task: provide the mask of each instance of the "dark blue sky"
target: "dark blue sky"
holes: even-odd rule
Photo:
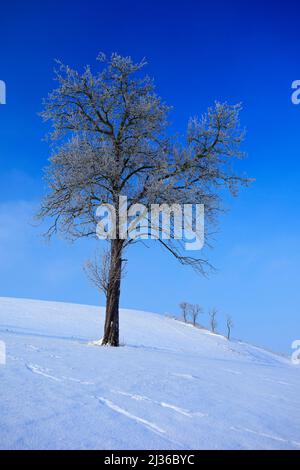
[[[155,78],[158,93],[174,108],[171,117],[174,130],[185,131],[188,116],[202,113],[215,100],[243,103],[242,123],[248,132],[244,147],[249,157],[240,167],[257,180],[250,189],[243,190],[239,199],[226,201],[230,212],[222,218],[210,256],[219,271],[208,281],[200,278],[186,268],[179,267],[168,255],[155,248],[134,248],[129,256],[128,274],[125,280],[122,301],[123,306],[176,314],[178,301],[185,300],[219,308],[222,315],[231,313],[236,323],[235,336],[289,353],[291,341],[300,337],[299,250],[299,233],[300,107],[291,103],[291,82],[300,78],[300,8],[296,1],[249,2],[157,1],[63,1],[57,2],[18,1],[1,3],[0,55],[0,79],[7,83],[7,105],[0,107],[0,295],[92,303],[98,302],[98,295],[88,285],[80,266],[93,249],[90,243],[80,242],[72,247],[59,240],[46,247],[39,237],[39,230],[27,224],[42,192],[41,175],[49,154],[48,145],[41,140],[47,129],[38,116],[42,100],[53,87],[53,59],[58,58],[73,66],[79,67],[87,63],[95,66],[95,58],[100,51],[131,55],[137,60],[145,56],[150,61],[146,71]]]

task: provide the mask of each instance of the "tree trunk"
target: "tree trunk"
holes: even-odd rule
[[[109,273],[109,279],[106,302],[106,316],[105,320],[104,333],[102,341],[102,345],[118,347],[119,345],[119,307],[120,291],[122,268],[122,256],[123,240],[112,240],[111,243],[110,268]]]
[[[227,339],[230,340],[231,332],[231,330],[229,326],[228,329]]]

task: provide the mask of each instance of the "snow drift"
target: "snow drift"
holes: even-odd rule
[[[7,365],[0,365],[0,449],[300,449],[300,368],[284,358],[250,345],[238,342],[229,342],[224,338],[159,315],[131,310],[121,310],[121,339],[125,346],[118,348],[102,348],[88,344],[101,336],[103,324],[103,309],[89,306],[5,298],[0,300],[0,340],[6,343]]]

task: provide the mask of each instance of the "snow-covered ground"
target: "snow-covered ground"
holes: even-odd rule
[[[300,367],[292,364],[289,360],[244,343],[229,342],[224,338],[159,315],[136,311],[121,310],[121,336],[124,346],[119,348],[104,348],[88,345],[90,341],[99,338],[102,332],[103,310],[91,306],[2,298],[0,302],[0,340],[5,341],[7,350],[7,364],[0,367],[0,449],[300,449]]]

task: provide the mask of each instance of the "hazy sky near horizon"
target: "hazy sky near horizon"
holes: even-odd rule
[[[234,336],[287,353],[293,340],[300,339],[299,234],[300,107],[291,103],[291,83],[300,78],[300,54],[299,3],[295,1],[238,2],[168,1],[79,1],[30,1],[1,2],[0,57],[0,78],[7,84],[7,104],[0,107],[0,295],[86,303],[103,303],[103,299],[87,282],[81,266],[99,244],[83,240],[71,246],[63,240],[54,240],[49,246],[40,238],[41,228],[32,226],[32,216],[43,193],[42,172],[49,156],[49,148],[43,137],[48,129],[38,116],[43,98],[55,85],[53,78],[54,59],[59,59],[77,68],[87,64],[97,68],[95,59],[99,51],[130,55],[136,60],[146,57],[149,63],[146,70],[155,80],[158,94],[174,108],[170,116],[173,130],[184,133],[189,116],[200,115],[216,100],[243,103],[242,124],[248,129],[244,148],[249,157],[241,163],[240,170],[257,179],[251,188],[242,190],[239,199],[225,198],[229,212],[222,217],[209,256],[218,271],[207,280],[181,266],[152,242],[147,246],[137,246],[127,253],[128,265],[122,293],[122,306],[178,315],[178,303],[183,300],[201,304],[204,308],[217,307],[220,311],[220,331],[224,328],[224,315],[231,314],[235,323]],[[207,324],[206,313],[200,322]]]

